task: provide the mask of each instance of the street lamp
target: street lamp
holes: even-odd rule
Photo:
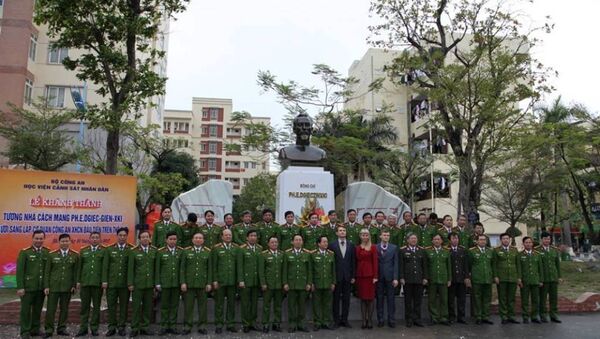
[[[70,91],[73,102],[76,108],[79,113],[80,118],[79,131],[79,143],[82,148],[83,146],[84,130],[83,121],[84,115],[87,109],[86,96],[87,98],[87,84],[85,81],[83,87],[71,87]],[[76,166],[77,172],[81,172],[81,167],[80,160],[78,160]]]

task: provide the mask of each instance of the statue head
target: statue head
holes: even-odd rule
[[[303,112],[296,116],[293,122],[293,132],[297,135],[296,145],[310,145],[310,137],[312,133],[312,119],[307,114]]]

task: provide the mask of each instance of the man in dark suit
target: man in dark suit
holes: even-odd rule
[[[453,231],[449,236],[450,243],[447,249],[450,251],[451,261],[452,278],[448,293],[448,313],[450,322],[455,322],[465,324],[466,287],[470,287],[469,275],[468,256],[467,249],[459,245],[460,241],[460,235]]]
[[[377,309],[378,327],[384,327],[384,304],[387,303],[387,321],[390,328],[395,328],[395,289],[398,285],[399,264],[398,263],[398,249],[396,245],[389,243],[390,237],[390,232],[387,228],[381,231],[380,242],[377,246],[378,258],[378,269],[379,275],[377,285]]]
[[[329,249],[334,252],[335,256],[336,283],[333,298],[333,313],[334,327],[342,326],[349,328],[351,327],[348,320],[350,301],[351,288],[354,283],[355,279],[356,254],[354,244],[346,239],[346,228],[340,224],[336,230],[337,239],[329,245]],[[340,313],[340,303],[343,305]]]

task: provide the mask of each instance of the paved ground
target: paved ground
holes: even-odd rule
[[[593,314],[571,315],[562,315],[563,324],[556,324],[500,325],[497,317],[493,318],[495,325],[455,325],[448,327],[439,325],[422,328],[407,328],[401,325],[394,329],[386,328],[376,328],[372,330],[361,330],[359,322],[352,322],[353,328],[330,331],[322,330],[318,332],[288,334],[287,332],[279,333],[272,332],[268,334],[253,332],[247,334],[241,333],[233,334],[229,333],[218,336],[222,338],[314,338],[324,339],[345,338],[375,338],[380,339],[395,338],[454,338],[458,339],[467,338],[560,338],[575,339],[600,338],[600,313]],[[0,338],[18,338],[18,326],[12,325],[10,326],[0,326]],[[210,326],[211,334],[204,336],[196,334],[187,336],[162,336],[162,338],[201,338],[212,339],[217,337]],[[76,333],[77,327],[72,324],[69,328],[70,333]],[[161,338],[160,335],[140,337],[146,339]],[[104,324],[101,328],[103,334],[105,330]],[[54,336],[54,338],[67,338]],[[158,330],[153,326],[153,331]]]

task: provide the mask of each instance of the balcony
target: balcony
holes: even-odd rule
[[[232,167],[228,168],[225,168],[225,172],[236,173],[244,172],[245,170],[243,168],[237,167]]]

